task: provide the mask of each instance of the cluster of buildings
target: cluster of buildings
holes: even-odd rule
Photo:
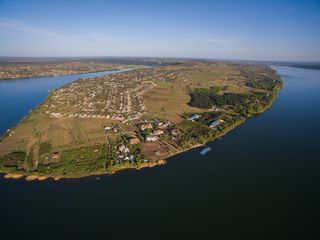
[[[141,124],[139,129],[144,137],[146,142],[154,142],[159,140],[159,139],[163,134],[168,133],[173,136],[176,136],[177,134],[177,130],[173,127],[173,123],[169,122],[171,121],[163,122],[157,119],[154,119],[152,123],[150,122],[145,121],[145,123]]]
[[[0,79],[10,79],[30,77],[41,76],[57,76],[62,75],[77,74],[91,72],[107,71],[107,70],[119,68],[119,65],[114,64],[102,63],[90,62],[86,62],[72,61],[74,62],[54,63],[34,63],[22,64],[4,65],[0,65]]]
[[[123,144],[118,147],[118,154],[119,154],[117,158],[115,160],[116,163],[119,163],[125,161],[133,161],[135,158],[133,154],[131,154],[129,147]]]
[[[130,147],[129,149],[129,144],[132,145],[136,145],[140,143],[140,139],[137,136],[133,135],[126,140],[128,140],[128,144],[123,144],[119,145],[117,151],[118,155],[116,159],[115,160],[116,163],[119,163],[125,161],[134,161],[136,157],[134,152],[131,152]]]
[[[153,142],[160,141],[160,137],[165,134],[173,139],[177,136],[178,132],[173,123],[169,122],[171,121],[164,122],[157,119],[154,119],[150,121],[146,120],[142,123],[139,123],[136,125],[138,128],[140,139],[137,133],[133,134],[129,137],[127,139],[126,143],[120,144],[117,149],[117,157],[114,163],[120,163],[126,161],[134,161],[136,157],[134,152],[131,151],[132,147],[129,145],[135,145],[146,142],[152,143]],[[161,153],[156,150],[154,154],[158,155]],[[111,128],[107,130],[113,130]]]
[[[217,120],[213,120],[209,122],[208,127],[213,128],[214,128],[223,123],[224,123],[224,120],[223,119],[219,119]],[[200,114],[196,113],[192,114],[188,119],[188,120],[193,121],[194,121],[198,120],[201,116]]]
[[[56,90],[52,90],[49,98],[44,105],[44,113],[54,117],[85,118],[99,118],[123,121],[138,119],[144,112],[146,108],[143,102],[142,95],[156,86],[156,81],[168,81],[173,80],[177,77],[174,73],[166,71],[153,69],[140,69],[138,70],[94,78],[82,79],[67,85],[62,88]]]

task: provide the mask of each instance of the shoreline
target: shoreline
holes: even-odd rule
[[[220,134],[213,140],[209,141],[205,144],[196,144],[188,148],[184,149],[172,154],[170,154],[163,159],[158,160],[152,163],[141,163],[138,167],[131,166],[133,167],[126,167],[120,168],[115,171],[111,172],[98,173],[94,173],[87,175],[75,177],[73,176],[67,177],[69,176],[47,176],[31,174],[32,175],[25,175],[21,173],[8,173],[0,171],[1,174],[3,174],[3,178],[7,179],[16,180],[35,181],[52,180],[56,181],[61,180],[67,180],[84,178],[113,175],[126,170],[142,170],[146,168],[151,168],[161,166],[167,164],[169,158],[173,157],[196,148],[202,147],[208,144],[210,144],[234,130],[241,125],[248,119],[252,117],[253,115],[241,121],[234,126],[224,132]],[[260,113],[265,112],[273,104],[272,104]]]
[[[100,71],[102,70],[93,71],[83,72],[75,73],[59,74],[55,75],[53,74],[41,75],[37,75],[25,77],[6,78],[0,78],[0,81],[6,81],[17,80],[21,80],[33,78],[50,77],[58,77],[74,75],[83,74],[97,73],[102,72],[113,71],[124,70],[121,68],[114,68],[116,69],[111,69]]]
[[[184,152],[213,143],[218,139],[226,135],[244,123],[249,119],[257,114],[263,113],[269,109],[273,104],[277,98],[278,94],[281,89],[279,89],[276,93],[274,98],[272,100],[269,105],[268,105],[261,111],[251,115],[227,129],[216,137],[215,139],[204,144],[196,144],[188,148],[184,149],[172,154],[170,154],[163,159],[158,160],[152,163],[141,163],[138,167],[131,166],[133,167],[126,167],[120,168],[112,172],[94,173],[87,175],[75,177],[76,176],[47,176],[31,174],[29,175],[25,175],[21,173],[7,173],[0,170],[0,173],[4,179],[15,180],[35,181],[54,180],[52,181],[65,180],[70,180],[75,179],[95,177],[113,175],[122,171],[129,170],[142,170],[146,168],[151,168],[161,166],[167,164],[169,158],[176,156]]]
[[[19,170],[13,170],[13,172],[5,172],[2,170],[0,170],[0,174],[6,179],[23,179],[27,181],[31,181],[38,180],[40,181],[48,179],[52,180],[69,179],[76,179],[88,177],[92,177],[106,175],[112,175],[118,172],[131,169],[139,170],[141,169],[154,167],[164,165],[168,162],[168,159],[181,153],[186,152],[192,149],[198,148],[207,144],[211,144],[218,139],[224,136],[244,123],[249,119],[254,116],[258,115],[268,110],[273,104],[277,98],[281,89],[282,89],[283,85],[278,89],[273,90],[272,98],[270,100],[264,107],[264,108],[251,114],[239,115],[235,122],[225,128],[220,130],[217,135],[206,139],[203,144],[197,143],[193,145],[189,144],[187,148],[179,150],[173,153],[168,153],[168,155],[164,155],[161,159],[156,160],[153,162],[145,162],[132,164],[128,163],[114,167],[115,170],[113,171],[113,167],[109,167],[109,171],[103,170],[98,171],[94,172],[82,173],[71,173],[73,174],[58,176],[60,175],[36,175],[36,173],[19,172]],[[29,115],[26,115],[20,122],[28,118]],[[179,148],[182,148],[181,143]],[[41,105],[42,103],[38,104]],[[104,167],[107,168],[108,166]]]

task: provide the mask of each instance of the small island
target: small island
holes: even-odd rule
[[[48,98],[27,115],[16,127],[9,129],[1,139],[0,146],[0,171],[12,178],[26,176],[29,180],[51,178],[74,178],[102,174],[110,174],[123,169],[133,168],[137,169],[165,164],[167,158],[189,149],[203,145],[222,136],[244,122],[250,116],[263,112],[272,104],[282,86],[281,78],[270,67],[263,65],[253,65],[222,62],[186,61],[180,63],[149,68],[140,68],[125,72],[93,78],[81,79],[49,92]]]

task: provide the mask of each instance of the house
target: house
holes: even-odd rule
[[[157,122],[157,124],[159,127],[163,125],[165,123],[161,122]]]
[[[213,120],[215,121],[212,121],[209,125],[210,128],[214,128],[218,126],[220,123],[221,122],[217,120]]]
[[[125,153],[129,153],[130,152],[129,148],[124,145],[120,145],[118,148],[119,152]]]
[[[163,134],[165,132],[163,130],[159,129],[154,131],[154,135],[159,136]]]
[[[112,129],[113,128],[109,126],[105,126],[103,129],[105,130],[103,131],[107,131]]]
[[[125,149],[125,145],[120,145],[118,148],[119,152],[121,152]]]
[[[164,129],[168,128],[171,124],[169,121],[159,126],[160,129]]]
[[[140,141],[139,138],[135,137],[131,137],[129,140],[130,144],[133,145],[139,144]]]
[[[126,147],[123,152],[125,153],[129,153],[130,151],[131,150],[127,147]]]
[[[201,116],[198,114],[193,114],[187,119],[193,121],[199,118]]]
[[[179,132],[175,129],[172,129],[170,132],[172,136],[176,136],[178,133]]]
[[[152,129],[153,128],[152,124],[148,123],[146,124],[141,125],[140,129],[143,131],[145,131],[147,129]]]
[[[60,153],[58,152],[54,152],[52,155],[52,160],[59,160],[60,158]]]
[[[158,140],[160,138],[158,136],[154,135],[147,135],[146,137],[146,141],[149,142],[154,142]]]

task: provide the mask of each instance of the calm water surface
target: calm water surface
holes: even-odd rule
[[[257,117],[252,118],[221,140],[211,144],[213,150],[204,156],[199,154],[198,148],[171,158],[166,166],[137,171],[130,170],[111,176],[103,176],[98,180],[94,177],[72,180],[35,182],[0,180],[1,225],[1,239],[115,239],[114,236],[136,239],[142,238],[155,239],[178,238],[207,239],[319,239],[316,235],[320,224],[318,207],[320,198],[320,71],[285,67],[274,67],[284,80],[284,86],[272,108]],[[54,88],[54,83],[42,82],[38,79],[0,83],[1,109],[10,109],[7,116],[1,115],[1,129],[7,128],[27,113],[30,103],[25,110],[19,101],[31,101],[33,107],[48,94],[42,91],[38,84],[46,86],[41,89]],[[15,99],[10,92],[17,94]]]

